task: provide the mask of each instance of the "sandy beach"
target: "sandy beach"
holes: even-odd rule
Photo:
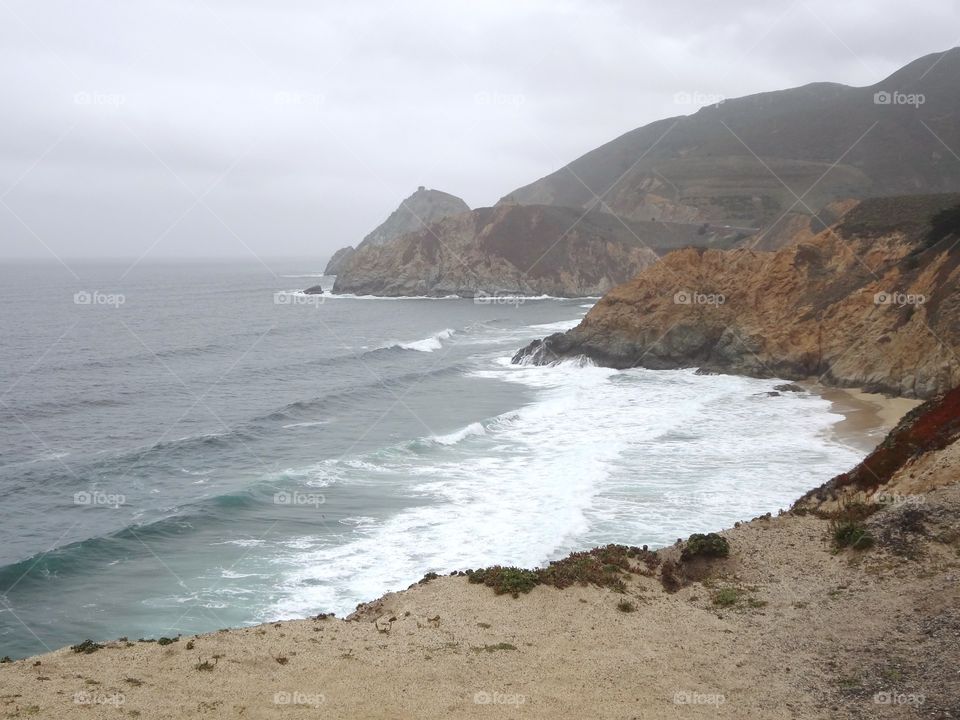
[[[921,404],[922,400],[865,392],[861,389],[828,387],[814,383],[802,383],[810,392],[814,392],[832,403],[831,412],[843,415],[843,419],[835,424],[833,430],[837,439],[866,453],[873,449],[907,412]]]

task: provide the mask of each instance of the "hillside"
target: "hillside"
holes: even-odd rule
[[[601,195],[611,212],[630,219],[729,224],[761,229],[760,246],[776,250],[817,212],[833,200],[873,196],[960,191],[960,165],[949,148],[960,148],[960,96],[955,79],[960,75],[960,48],[919,58],[873,86],[857,88],[833,83],[816,83],[797,88],[732,99],[689,115],[663,119],[632,131],[580,157],[554,173],[508,194],[501,202],[591,207]],[[890,104],[875,103],[877,93],[889,93]],[[815,220],[815,233],[825,225]]]
[[[960,382],[960,194],[867,199],[845,214],[831,229],[772,253],[744,250],[678,250],[603,297],[576,328],[532,343],[516,354],[514,361],[544,364],[580,354],[612,367],[642,366],[652,368],[700,367],[707,370],[796,379],[814,377],[832,385],[861,386],[902,396],[927,398]]]

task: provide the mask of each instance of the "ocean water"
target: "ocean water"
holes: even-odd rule
[[[532,339],[575,325],[595,300],[542,298],[483,305],[460,299],[309,298],[294,291],[321,281],[318,262],[144,263],[127,273],[124,264],[71,264],[79,279],[54,262],[0,265],[0,656],[21,657],[79,641],[184,634],[332,611],[343,616],[359,603],[407,586],[426,574],[500,563],[534,566],[585,547],[611,542],[657,546],[786,506],[801,493],[855,463],[863,454],[832,439],[830,403],[811,395],[766,396],[776,381],[696,374],[692,371],[617,371],[571,362],[544,368],[510,365],[511,354]]]

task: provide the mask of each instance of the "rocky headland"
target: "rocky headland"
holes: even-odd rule
[[[581,355],[603,365],[621,368],[640,366],[654,369],[696,367],[711,371],[793,379],[816,378],[826,384],[869,389],[909,397],[927,398],[960,384],[960,195],[945,194],[868,199],[855,205],[827,230],[773,252],[739,249],[727,251],[687,249],[674,252],[604,296],[575,329],[535,341],[517,353],[513,361],[545,364]]]
[[[485,294],[576,296],[599,295],[651,265],[657,257],[634,228],[607,214],[598,211],[587,213],[563,207],[505,205],[491,208],[482,208],[443,219],[386,243],[359,248],[339,271],[333,292],[393,296],[429,295],[473,297]]]
[[[461,198],[445,192],[420,186],[413,194],[403,200],[397,208],[359,243],[357,247],[349,246],[337,250],[326,265],[325,275],[336,275],[340,273],[354,253],[365,248],[381,246],[405,234],[420,230],[432,223],[447,217],[471,211],[469,207]]]

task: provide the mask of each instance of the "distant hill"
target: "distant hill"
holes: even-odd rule
[[[387,219],[365,237],[356,249],[382,245],[408,233],[419,230],[431,223],[449,216],[471,211],[469,207],[462,199],[448,193],[420,186],[418,190],[401,202],[397,209],[390,214]],[[328,263],[325,273],[329,275],[335,275],[355,250],[351,245],[337,251]]]
[[[584,155],[563,168],[504,197],[500,204],[551,205],[588,208],[598,204],[595,194],[601,196],[611,212],[629,219],[725,224],[761,229],[757,247],[776,250],[825,205],[839,199],[960,190],[960,75],[960,48],[919,58],[875,85],[859,88],[832,83],[816,83],[797,88],[728,100],[690,115],[663,119],[632,131]],[[828,217],[823,224],[815,220],[811,231],[818,232],[836,218]]]

